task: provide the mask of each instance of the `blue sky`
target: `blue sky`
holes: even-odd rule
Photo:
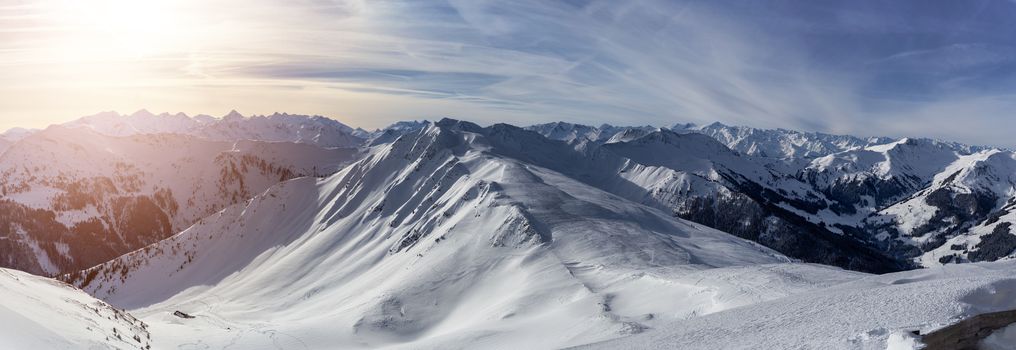
[[[4,81],[0,109],[5,125],[42,123],[110,109],[222,114],[233,107],[245,113],[295,112],[327,115],[357,126],[376,127],[398,120],[448,116],[485,123],[527,124],[560,120],[583,123],[672,125],[677,122],[710,122],[864,135],[927,136],[972,143],[1016,146],[1008,131],[1016,129],[1016,40],[1016,3],[1008,1],[511,1],[465,0],[431,1],[232,0],[163,2],[110,0],[102,5],[66,12],[67,0],[43,3],[0,0],[0,81]],[[57,21],[72,12],[74,21]]]

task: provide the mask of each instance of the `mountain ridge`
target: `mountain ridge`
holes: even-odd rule
[[[302,178],[280,183],[247,202],[236,204],[167,240],[67,278],[97,296],[148,317],[176,307],[201,318],[237,320],[242,315],[260,315],[229,327],[245,329],[255,322],[302,340],[313,335],[336,346],[359,347],[410,344],[437,348],[466,338],[482,344],[497,341],[520,346],[557,347],[645,331],[650,323],[738,306],[755,298],[774,298],[784,294],[716,291],[722,298],[709,302],[711,293],[694,296],[706,287],[674,285],[646,274],[700,277],[702,286],[741,283],[708,277],[707,270],[724,276],[748,269],[762,273],[817,276],[833,270],[823,267],[774,266],[767,270],[751,267],[757,264],[782,264],[792,260],[767,248],[624,199],[535,164],[513,158],[506,147],[528,145],[525,133],[511,126],[480,127],[473,123],[443,120],[415,132],[407,133],[390,143],[373,147],[366,156],[327,179]],[[666,311],[651,306],[633,290],[652,285],[658,294],[693,296],[702,305]],[[562,336],[545,338],[518,337],[519,332],[534,331],[533,324]],[[580,327],[566,327],[559,320],[567,313],[588,321]],[[207,329],[210,342],[227,330],[203,323],[191,325]],[[254,345],[261,341],[256,335],[244,337],[234,344]],[[297,317],[310,309],[319,310],[313,320]],[[830,282],[807,282],[797,288],[810,289]],[[327,311],[321,303],[343,306]],[[180,339],[163,338],[167,347]],[[164,325],[153,325],[153,331],[165,330]],[[207,307],[210,298],[224,298]],[[330,324],[327,334],[320,324]],[[515,285],[526,288],[494,288]]]

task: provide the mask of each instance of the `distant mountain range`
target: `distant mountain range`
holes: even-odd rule
[[[234,110],[220,118],[203,115],[190,117],[182,113],[172,114],[164,113],[156,115],[145,110],[141,110],[129,115],[121,115],[115,112],[106,112],[81,118],[62,125],[69,127],[85,127],[109,136],[128,136],[132,135],[170,133],[194,136],[216,141],[251,140],[270,142],[287,142],[311,144],[321,147],[355,147],[361,144],[367,132],[361,129],[354,129],[335,120],[319,116],[292,115],[284,113],[277,113],[266,116],[244,116]]]

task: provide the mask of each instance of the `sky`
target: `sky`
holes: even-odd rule
[[[326,115],[353,126],[376,128],[398,120],[452,117],[485,124],[503,122],[519,125],[558,121],[594,124],[667,126],[680,122],[728,124],[861,135],[924,136],[977,144],[1016,146],[1016,117],[1016,2],[921,0],[879,1],[768,1],[420,0],[398,1],[374,0],[0,0],[0,129],[18,126],[40,127],[107,110],[129,113],[142,108],[155,112],[222,115],[234,108],[247,115],[280,112]]]

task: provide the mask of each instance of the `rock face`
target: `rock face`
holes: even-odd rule
[[[1004,328],[1012,324],[1016,324],[1016,310],[1009,310],[975,315],[953,324],[921,336],[921,341],[924,345],[923,349],[934,350],[959,349],[977,349],[979,342],[990,335],[996,330]]]

